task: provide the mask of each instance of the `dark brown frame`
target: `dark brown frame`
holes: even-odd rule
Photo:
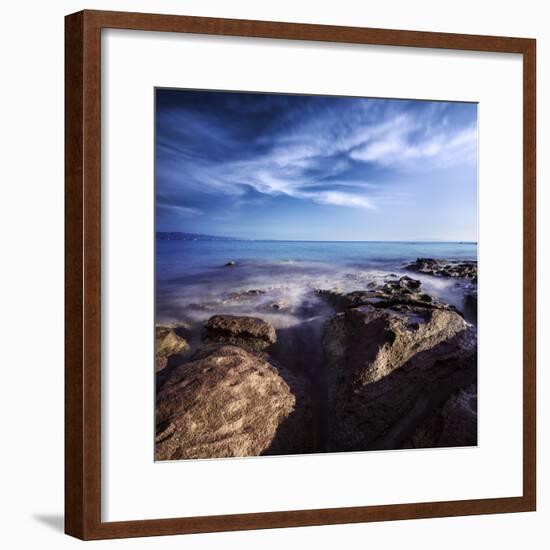
[[[66,89],[66,209],[65,232],[66,267],[65,276],[66,304],[65,405],[65,532],[81,539],[97,539],[331,524],[532,511],[536,509],[536,325],[535,179],[536,175],[536,41],[531,39],[285,23],[86,10],[67,16],[65,21]],[[523,360],[523,496],[517,497],[341,508],[114,522],[101,522],[100,412],[101,408],[100,371],[101,330],[100,301],[101,264],[100,75],[101,71],[100,40],[102,28],[335,42],[510,53],[523,55],[523,174],[524,208],[523,243],[524,247]]]

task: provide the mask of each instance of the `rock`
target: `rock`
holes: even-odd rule
[[[220,302],[212,301],[208,302],[198,303],[189,303],[187,307],[190,309],[200,311],[213,311],[219,308],[220,306]]]
[[[380,309],[391,308],[405,311],[413,309],[418,306],[456,311],[455,307],[444,303],[420,291],[421,285],[420,281],[404,276],[397,280],[388,282],[365,290],[361,290],[345,293],[337,289],[316,289],[316,293],[328,303],[337,311],[345,311],[352,308],[369,305]]]
[[[168,326],[158,325],[155,328],[155,371],[160,371],[176,360],[181,360],[181,356],[190,350],[190,347],[183,335],[188,327],[183,325],[166,325]]]
[[[415,261],[404,268],[413,271],[437,276],[466,278],[477,282],[477,261],[450,261],[439,259],[423,258],[419,258]]]
[[[237,265],[236,261],[232,260],[228,261],[225,265],[227,267],[232,267]]]
[[[378,308],[373,305],[366,305],[339,313],[326,323],[323,336],[323,344],[326,360],[329,409],[328,446],[331,451],[342,451],[399,448],[413,433],[454,391],[473,382],[476,376],[476,333],[457,312],[448,309],[431,307],[426,304],[400,308]]]
[[[233,292],[228,295],[228,300],[235,301],[247,301],[258,297],[266,293],[266,291],[259,289],[249,289],[251,290],[243,291]]]
[[[256,351],[260,351],[265,349],[276,342],[276,333],[273,326],[260,318],[242,316],[224,315],[215,315],[208,320],[203,331],[203,338],[204,342],[230,344],[237,345],[249,350]]]
[[[477,446],[477,385],[473,384],[457,391],[419,427],[414,431],[409,440],[403,444],[403,448],[421,448],[463,446]]]
[[[477,288],[467,288],[464,293],[464,309],[466,318],[468,319],[477,320]]]
[[[404,276],[399,279],[400,286],[402,286],[408,289],[413,290],[417,290],[419,289],[421,285],[421,281],[412,278],[407,276]]]
[[[314,289],[317,295],[321,297],[337,311],[342,311],[350,307],[350,301],[347,296],[347,294],[337,288],[332,289]]]
[[[289,309],[289,304],[284,300],[276,300],[267,304],[265,309],[275,311],[283,311]]]
[[[263,354],[248,352],[239,347],[224,345],[206,345],[194,356],[192,361],[174,369],[157,396],[155,459],[162,460],[256,456],[264,454],[290,454],[310,452],[313,448],[312,431],[312,408],[303,382],[290,374]]]

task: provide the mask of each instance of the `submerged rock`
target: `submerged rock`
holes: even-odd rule
[[[465,278],[472,280],[477,280],[477,261],[451,261],[439,259],[425,258],[418,258],[416,261],[406,266],[405,269],[418,272],[437,276]]]
[[[256,351],[260,351],[265,349],[276,342],[276,333],[273,326],[260,318],[253,317],[226,315],[215,315],[208,320],[203,331],[203,339],[205,342],[237,345],[249,350]]]
[[[289,454],[309,452],[313,449],[312,428],[312,408],[303,382],[283,369],[264,354],[248,352],[239,347],[227,345],[206,345],[194,356],[192,361],[174,369],[157,395],[155,456],[157,460],[254,456],[265,454]]]
[[[338,314],[326,323],[323,338],[327,374],[329,409],[328,446],[330,451],[338,451],[399,448],[428,417],[456,390],[472,383],[476,377],[476,333],[459,314],[449,309],[410,304],[406,307],[381,308],[368,304],[357,308],[352,308]]]
[[[233,292],[228,295],[228,301],[245,301],[252,300],[266,293],[266,291],[261,289],[249,289],[251,290]]]
[[[227,267],[232,267],[237,265],[237,262],[233,260],[228,261],[225,265]]]
[[[267,311],[283,311],[288,310],[290,306],[289,305],[287,301],[280,299],[282,300],[276,300],[268,303],[264,305],[263,309]]]
[[[175,361],[181,360],[182,355],[190,351],[190,347],[184,335],[187,328],[185,324],[179,325],[166,325],[168,326],[159,325],[155,327],[155,371],[159,371],[167,367],[171,363]]]
[[[194,303],[189,303],[188,306],[189,309],[199,311],[212,311],[217,310],[220,306],[220,302],[216,301],[208,301],[210,302]]]

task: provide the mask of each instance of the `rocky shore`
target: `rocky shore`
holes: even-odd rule
[[[278,330],[262,316],[262,311],[284,315],[284,307],[271,307],[272,303],[287,304],[281,297],[273,301],[266,290],[253,288],[231,293],[226,300],[257,304],[258,317],[217,313],[213,304],[202,310],[213,312],[193,338],[191,328],[185,323],[156,326],[156,365],[157,377],[156,424],[156,460],[290,454],[475,445],[477,441],[477,330],[461,310],[424,291],[422,282],[413,275],[452,278],[463,285],[466,301],[477,299],[477,263],[421,258],[407,265],[400,275],[390,274],[350,292],[337,288],[311,288],[312,296],[326,304],[327,311],[319,338],[293,334],[292,330]],[[304,312],[312,313],[311,301],[303,305]],[[302,362],[290,360],[300,354]]]
[[[406,269],[420,273],[424,273],[436,276],[449,277],[466,278],[472,280],[477,281],[477,261],[450,261],[438,259],[422,258],[418,258],[416,261],[406,266]]]

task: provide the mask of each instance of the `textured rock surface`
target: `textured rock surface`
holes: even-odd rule
[[[349,309],[333,317],[325,326],[323,339],[326,361],[329,408],[328,444],[330,450],[398,449],[426,419],[456,390],[472,383],[476,376],[476,341],[475,332],[458,313],[450,310],[401,304],[394,308],[381,308],[370,305]]]
[[[473,280],[477,280],[477,261],[451,261],[438,259],[424,258],[419,258],[414,262],[406,266],[407,269],[421,273],[429,274],[437,276],[466,278]]]
[[[457,391],[421,425],[417,428],[403,446],[405,448],[419,448],[461,446],[473,446],[477,444],[477,385],[473,384],[468,387]]]
[[[160,325],[155,327],[155,370],[159,371],[165,368],[171,362],[178,361],[182,355],[189,351],[190,347],[184,336],[186,327],[185,325],[163,326]]]
[[[205,326],[203,334],[203,341],[211,343],[230,344],[237,345],[249,350],[256,351],[260,351],[265,349],[276,342],[276,333],[274,327],[262,319],[253,317],[226,315],[215,315],[208,320]]]
[[[421,281],[405,276],[393,281],[389,281],[381,285],[371,284],[369,290],[361,290],[345,293],[337,289],[316,289],[317,294],[333,307],[337,311],[342,311],[367,305],[380,309],[390,308],[405,311],[411,311],[416,307],[456,310],[455,308],[421,292]]]
[[[156,421],[157,428],[156,445],[156,460],[192,458],[207,458],[253,456],[264,454],[289,454],[311,452],[313,447],[311,405],[306,394],[304,383],[277,365],[264,354],[248,352],[238,347],[227,345],[206,345],[193,356],[193,360],[174,369],[157,396]]]

